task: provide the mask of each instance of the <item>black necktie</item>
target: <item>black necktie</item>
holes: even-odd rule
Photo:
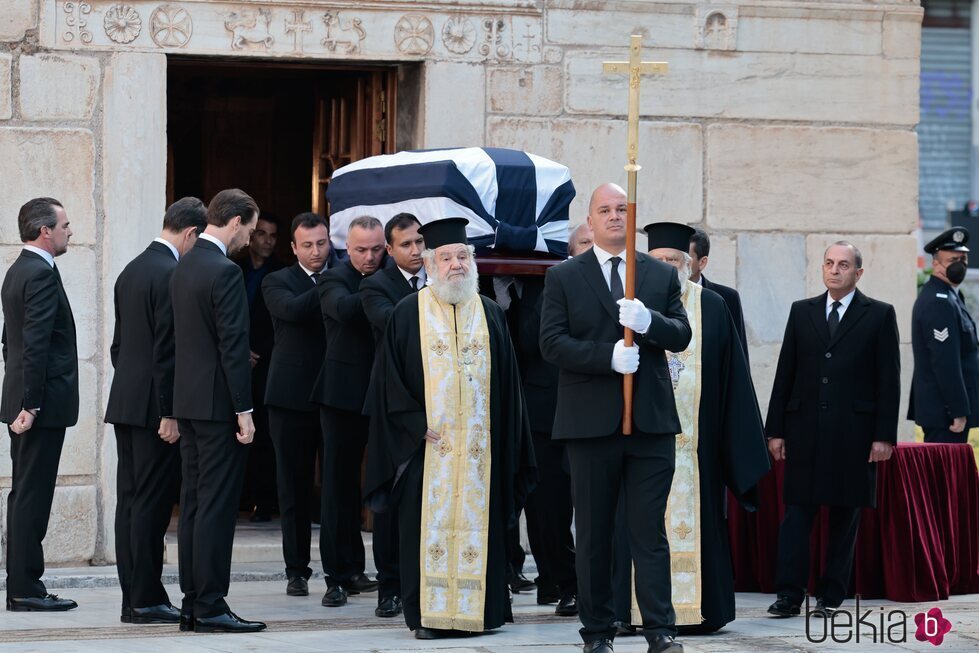
[[[838,310],[843,304],[839,301],[834,301],[832,305],[832,309],[828,317],[828,326],[830,337],[833,337],[839,325],[840,318]]]
[[[313,281],[315,285],[318,285],[318,282],[321,276],[321,273],[317,272],[313,272],[310,276]]]
[[[412,276],[410,279],[410,284],[413,291],[417,291],[418,289],[419,276]]]
[[[613,301],[617,301],[625,297],[621,279],[618,273],[618,267],[621,262],[621,258],[616,256],[610,258],[611,265],[610,284],[610,288]]]

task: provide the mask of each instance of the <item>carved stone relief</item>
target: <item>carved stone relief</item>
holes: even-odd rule
[[[91,32],[87,29],[87,16],[91,13],[92,7],[88,2],[81,1],[79,2],[68,1],[63,4],[65,26],[68,28],[63,34],[63,39],[65,43],[73,43],[77,40],[82,44],[88,44],[92,42],[93,37]]]
[[[737,33],[738,11],[736,6],[715,6],[698,8],[697,19],[697,31],[696,48],[701,49],[731,51],[736,49],[737,43]]]
[[[265,7],[257,10],[249,9],[230,13],[224,23],[225,29],[232,33],[231,48],[235,50],[243,49],[247,44],[261,44],[268,50],[274,43],[274,37],[270,34],[271,20],[271,11]]]
[[[482,20],[483,38],[479,50],[480,54],[491,59],[506,60],[510,59],[512,55],[512,36],[509,21],[503,18],[489,17]]]
[[[136,39],[141,31],[142,21],[136,9],[129,5],[118,4],[111,7],[106,11],[103,23],[107,35],[114,43],[126,44],[130,43]]]
[[[366,37],[366,32],[362,26],[361,18],[354,18],[343,22],[338,11],[324,13],[322,20],[326,27],[326,37],[322,39],[320,43],[327,48],[330,53],[339,52],[343,54],[359,54],[361,50],[361,45]]]
[[[183,47],[189,42],[193,32],[193,24],[190,12],[179,5],[173,4],[165,4],[157,7],[151,15],[150,20],[151,27],[150,34],[151,38],[155,44],[162,48],[169,47]]]
[[[434,44],[435,36],[434,26],[426,16],[419,14],[405,14],[395,25],[394,35],[395,45],[401,53],[408,55],[423,55],[428,53]]]
[[[471,51],[475,44],[477,37],[476,28],[472,20],[464,15],[457,15],[448,18],[443,27],[442,32],[442,41],[447,50],[455,54],[463,55]]]
[[[312,22],[304,20],[304,11],[300,9],[292,10],[292,17],[291,22],[288,18],[285,22],[285,32],[293,37],[293,53],[302,55],[304,46],[304,33],[313,32]]]

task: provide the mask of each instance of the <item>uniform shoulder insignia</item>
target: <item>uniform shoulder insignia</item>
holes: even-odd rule
[[[949,336],[949,332],[948,327],[945,327],[943,330],[933,329],[933,335],[935,339],[940,342],[945,342]]]
[[[938,298],[947,299],[948,297],[949,296],[945,293],[936,293],[935,297],[936,296]]]

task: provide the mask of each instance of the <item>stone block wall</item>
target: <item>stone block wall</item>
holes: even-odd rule
[[[113,327],[112,286],[120,270],[156,234],[166,198],[166,55],[279,58],[308,61],[405,64],[417,73],[420,115],[399,116],[399,124],[412,125],[411,147],[482,145],[520,148],[568,164],[579,192],[571,211],[575,223],[585,218],[590,190],[604,181],[623,181],[627,79],[602,75],[602,61],[626,59],[629,34],[644,34],[644,59],[669,61],[669,74],[643,79],[640,136],[640,223],[666,218],[705,227],[714,239],[708,276],[742,291],[756,386],[764,412],[790,302],[819,292],[821,255],[827,243],[846,237],[862,248],[867,263],[862,289],[898,307],[907,386],[910,371],[909,318],[914,295],[917,206],[917,145],[920,7],[917,2],[668,2],[641,0],[479,0],[429,3],[416,9],[383,0],[368,3],[272,0],[258,4],[226,1],[96,0],[70,4],[48,0],[0,0],[0,266],[6,267],[19,250],[15,211],[31,196],[50,195],[63,199],[75,233],[69,253],[59,260],[78,326],[83,406],[78,426],[69,430],[46,549],[50,564],[113,560],[115,437],[101,422],[111,376],[108,352]],[[0,434],[0,491],[10,485],[9,438]]]

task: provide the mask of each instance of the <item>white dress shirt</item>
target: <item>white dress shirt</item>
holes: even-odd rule
[[[179,261],[180,256],[178,251],[174,245],[168,241],[162,238],[158,237],[153,240],[168,247],[176,259]]]
[[[611,291],[611,276],[612,264],[609,260],[614,256],[618,256],[621,260],[618,265],[617,271],[623,288],[625,288],[625,267],[626,251],[624,250],[617,254],[611,254],[595,244],[593,248],[599,263],[602,273],[607,284]]]
[[[403,269],[398,266],[398,270],[405,278],[407,282],[411,285],[411,277],[418,277],[418,290],[422,289],[426,284],[427,278],[424,266],[420,268],[418,272],[413,274]]]
[[[842,303],[837,312],[841,321],[843,317],[855,294],[855,289],[838,301]],[[826,318],[829,319],[829,316],[832,311],[832,306],[835,301],[829,293],[827,293],[826,308]]]
[[[199,237],[200,238],[211,242],[218,246],[224,255],[227,256],[227,248],[224,243],[212,235],[207,233],[201,233]]]
[[[54,267],[54,258],[48,251],[29,245],[25,245],[23,248],[24,250],[29,251],[40,256],[47,262],[49,266]]]

